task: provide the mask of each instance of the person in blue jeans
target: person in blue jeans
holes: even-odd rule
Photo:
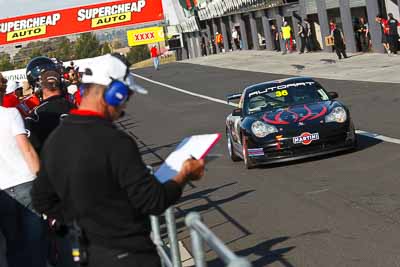
[[[2,238],[0,241],[0,258],[7,261],[8,267],[45,267],[47,256],[46,226],[43,220],[30,209],[31,202],[30,191],[32,187],[32,181],[34,180],[39,169],[39,158],[28,138],[21,115],[16,108],[6,108],[2,106],[6,87],[8,81],[0,74],[0,173],[0,230]]]
[[[32,266],[33,267],[45,267],[47,260],[47,249],[48,245],[47,236],[47,227],[44,220],[36,214],[30,210],[31,201],[30,198],[30,191],[32,187],[32,182],[30,182],[0,191],[0,228],[5,239],[6,258],[8,263],[8,267]]]
[[[158,70],[159,68],[159,63],[160,65],[159,58],[159,53],[156,47],[156,45],[153,45],[150,51],[152,59],[153,59],[153,62],[155,70]]]

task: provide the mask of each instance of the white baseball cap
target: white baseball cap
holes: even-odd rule
[[[20,87],[18,82],[16,81],[8,81],[7,84],[6,90],[6,94],[9,94],[14,92]]]
[[[129,66],[117,55],[108,54],[93,58],[85,69],[83,73],[82,79],[82,83],[86,84],[91,83],[98,84],[106,86],[110,85],[113,81],[117,80],[123,83],[131,90],[141,94],[147,94],[148,91],[136,83],[135,83],[133,74],[129,70]]]

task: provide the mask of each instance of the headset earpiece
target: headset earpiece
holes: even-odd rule
[[[122,105],[128,98],[129,94],[129,89],[125,84],[120,81],[116,80],[114,80],[108,87],[105,91],[104,93],[104,97],[105,101],[108,105],[114,106],[114,107]]]

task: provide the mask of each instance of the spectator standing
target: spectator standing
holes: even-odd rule
[[[18,106],[20,102],[15,92],[19,87],[18,82],[14,81],[8,81],[7,84],[7,86],[4,97],[3,98],[3,107],[14,107],[14,108]]]
[[[203,36],[201,40],[201,48],[202,56],[207,56],[207,47],[205,37]]]
[[[219,51],[221,52],[225,52],[223,42],[223,37],[221,33],[217,32],[216,33],[216,41],[218,48]]]
[[[290,26],[287,21],[284,21],[283,25],[281,29],[282,35],[282,37],[284,41],[284,47],[283,54],[286,54],[289,49],[289,52],[292,52],[291,47],[291,32],[292,30]]]
[[[232,29],[232,33],[233,45],[235,45],[236,49],[240,49],[241,48],[240,45],[239,36],[238,32],[234,26]]]
[[[159,58],[159,53],[157,49],[155,44],[154,44],[151,49],[150,51],[152,59],[153,59],[153,62],[155,70],[158,70],[159,68],[159,63],[160,65]]]
[[[329,23],[330,33],[330,34],[333,38],[333,31],[335,30],[336,26],[336,24],[332,18]],[[336,48],[334,44],[332,47],[332,52],[334,52]]]
[[[49,70],[44,72],[40,75],[41,83],[42,100],[39,106],[35,108],[30,116],[26,118],[26,126],[30,133],[30,139],[37,152],[39,153],[45,141],[49,135],[59,124],[62,115],[68,114],[73,107],[73,104],[66,99],[62,93],[61,86],[61,74],[54,70]]]
[[[6,259],[8,267],[46,267],[47,249],[47,245],[44,221],[37,215],[30,210],[31,205],[30,190],[34,179],[39,169],[39,159],[37,154],[28,139],[22,118],[17,109],[13,108],[6,108],[1,106],[6,89],[5,85],[6,81],[0,73],[0,167],[0,264],[4,264],[4,260]]]
[[[399,35],[398,32],[398,26],[400,26],[399,22],[394,18],[392,13],[389,13],[388,16],[388,22],[387,20],[388,28],[388,39],[390,50],[393,54],[397,54],[398,46]]]
[[[388,20],[384,19],[381,15],[377,15],[375,19],[377,23],[379,23],[381,27],[382,36],[382,40],[381,41],[383,45],[386,52],[388,52],[387,53],[389,57],[391,53],[389,43],[389,33]]]
[[[311,26],[308,19],[306,18],[305,17],[303,25],[305,36],[305,41],[307,50],[307,54],[308,53],[312,51],[313,44],[312,37],[312,33]]]
[[[305,31],[303,26],[301,22],[299,21],[297,22],[298,28],[298,35],[300,39],[301,44],[300,45],[300,52],[298,53],[303,54],[305,50],[306,42]]]
[[[342,31],[337,27],[335,23],[333,23],[333,26],[332,35],[334,39],[334,44],[336,53],[340,61],[341,58],[342,60],[342,55],[344,58],[348,58],[345,49],[346,51],[345,44],[345,39]]]
[[[366,23],[364,17],[360,17],[359,22],[358,28],[357,30],[359,34],[360,43],[361,51],[364,52],[368,52],[369,46],[369,32],[368,23]]]
[[[280,47],[279,36],[279,32],[276,27],[275,24],[272,24],[271,27],[271,31],[274,44],[274,50],[278,52],[282,51],[281,50]]]
[[[150,236],[149,214],[159,215],[180,198],[184,184],[191,180],[198,180],[204,174],[204,161],[191,159],[184,162],[181,171],[171,180],[162,184],[152,175],[142,160],[136,143],[130,136],[116,128],[112,122],[120,117],[130,97],[135,93],[147,93],[144,89],[135,84],[125,59],[108,54],[94,59],[92,66],[85,73],[82,78],[84,89],[81,106],[72,112],[52,134],[43,148],[41,169],[33,187],[32,193],[34,206],[37,211],[68,223],[74,220],[82,230],[88,242],[80,243],[82,249],[87,249],[89,257],[89,267],[110,267],[160,266],[160,260]],[[76,140],[66,147],[64,142],[66,138]],[[96,190],[92,189],[96,184]]]

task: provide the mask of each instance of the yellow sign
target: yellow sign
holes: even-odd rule
[[[128,43],[129,46],[134,46],[154,43],[161,42],[165,41],[165,39],[163,27],[148,27],[150,28],[146,28],[140,29],[127,31],[127,35]]]
[[[328,46],[333,46],[334,44],[334,40],[333,36],[326,36],[325,39],[325,45]]]
[[[126,13],[117,14],[108,16],[101,17],[93,19],[91,24],[92,28],[100,27],[103,26],[113,24],[130,21],[131,19],[131,14],[130,12],[126,12]]]
[[[16,40],[23,39],[27,38],[46,34],[46,25],[43,25],[43,26],[32,28],[21,30],[10,32],[7,33],[7,41],[12,41]]]

